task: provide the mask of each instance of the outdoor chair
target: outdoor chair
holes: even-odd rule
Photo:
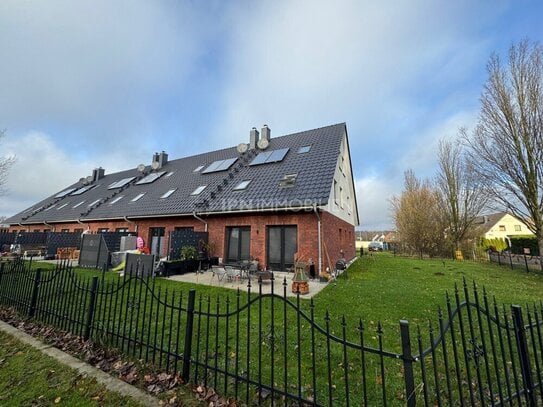
[[[211,279],[213,280],[213,278],[217,277],[218,284],[221,285],[219,284],[223,281],[226,274],[226,272],[225,268],[212,266],[212,275]]]
[[[231,282],[237,279],[239,283],[240,279],[240,269],[236,268],[235,267],[226,265],[225,267],[224,265],[225,274],[226,272],[227,281]]]

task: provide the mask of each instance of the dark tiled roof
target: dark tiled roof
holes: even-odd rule
[[[272,137],[266,151],[288,148],[288,152],[283,161],[252,166],[248,164],[261,150],[252,150],[240,155],[235,147],[169,161],[159,171],[172,172],[170,176],[164,175],[152,183],[140,185],[135,184],[143,175],[135,169],[109,174],[95,182],[96,187],[80,195],[68,195],[58,198],[53,195],[30,208],[8,219],[5,223],[34,223],[108,219],[178,215],[189,215],[195,211],[199,213],[280,208],[327,204],[339,155],[342,137],[346,134],[345,123],[333,125],[280,137]],[[227,171],[205,174],[193,171],[199,166],[204,164],[204,169],[215,160],[239,158]],[[280,181],[286,174],[298,174],[294,186],[283,188],[279,186]],[[137,177],[123,188],[107,189],[111,183],[129,177]],[[252,180],[244,191],[233,191],[234,187],[243,180]],[[192,192],[200,185],[208,185],[200,195],[192,196]],[[310,152],[297,154],[298,147],[311,145]],[[160,199],[170,189],[176,189],[168,198]],[[143,193],[143,197],[133,203],[132,198]],[[65,189],[79,187],[81,183],[75,183]],[[96,199],[101,201],[89,207]],[[147,166],[146,173],[152,170]]]

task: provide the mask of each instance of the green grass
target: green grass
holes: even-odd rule
[[[427,259],[422,260],[402,257],[395,257],[388,253],[379,253],[362,258],[349,269],[346,278],[342,277],[335,285],[331,285],[316,296],[315,300],[319,309],[329,309],[336,316],[344,315],[350,319],[360,318],[371,326],[381,321],[386,332],[398,332],[400,319],[408,320],[412,325],[426,324],[428,320],[436,321],[439,307],[446,310],[446,292],[450,293],[454,302],[455,285],[462,291],[464,278],[471,293],[475,281],[482,299],[484,287],[490,299],[495,298],[498,304],[517,304],[522,306],[543,300],[543,275],[539,273],[527,273],[520,270],[512,270],[507,267],[490,264],[467,261],[462,262],[449,260]]]
[[[329,328],[331,333],[341,338],[343,334],[342,318],[345,317],[345,335],[351,342],[360,343],[360,333],[357,329],[360,318],[364,323],[365,346],[377,348],[381,339],[385,350],[400,353],[399,320],[409,320],[412,338],[416,338],[416,327],[421,326],[421,335],[425,341],[428,337],[427,323],[430,319],[436,325],[439,308],[446,310],[446,293],[451,294],[452,308],[455,308],[455,285],[460,289],[460,301],[464,299],[463,280],[467,282],[470,298],[473,299],[473,281],[477,283],[481,302],[484,286],[491,302],[494,297],[499,306],[517,304],[524,306],[543,300],[543,275],[515,270],[486,263],[395,257],[387,253],[380,253],[360,259],[334,283],[330,284],[314,298],[315,322],[326,330],[326,311],[330,313]],[[297,343],[298,316],[290,306],[285,307],[282,301],[276,299],[273,308],[269,298],[262,301],[262,318],[259,326],[257,318],[260,301],[251,307],[250,328],[247,328],[247,310],[241,311],[239,319],[239,335],[235,318],[230,318],[228,332],[224,318],[203,318],[201,325],[198,358],[212,364],[217,360],[219,366],[232,372],[237,368],[243,374],[250,359],[251,377],[255,378],[256,355],[261,351],[264,362],[263,378],[270,378],[269,366],[276,366],[274,380],[279,388],[296,393],[298,348],[303,349],[301,377],[304,397],[311,394],[311,329],[306,320],[301,320],[301,341]],[[152,342],[154,337],[160,340],[157,345],[166,348],[172,331],[172,344],[176,342],[177,313],[172,314],[168,307],[146,308],[143,299],[134,308],[134,300],[139,297],[139,285],[132,283],[131,288],[126,290],[124,299],[130,298],[132,305],[128,308],[119,302],[115,325],[109,326],[109,309],[114,306],[112,302],[100,303],[96,316],[109,329]],[[318,402],[327,402],[327,396],[331,393],[335,404],[345,403],[343,388],[343,347],[333,343],[329,351],[325,336],[317,332],[315,344],[317,383],[321,396]],[[209,307],[212,314],[218,309],[224,313],[226,309],[226,297],[230,300],[230,311],[236,308],[236,292],[228,289],[185,283],[159,278],[154,281],[163,294],[167,289],[170,298],[173,292],[184,293],[185,305],[188,290],[195,287],[204,311]],[[387,384],[387,399],[401,400],[403,388],[402,367],[398,360],[387,359],[385,365]],[[381,374],[379,357],[366,354],[368,394],[376,406],[382,402],[380,391]],[[350,390],[354,397],[360,397],[361,387],[360,355],[350,349],[348,353],[350,377],[354,378]],[[232,395],[233,381],[215,381],[213,374],[200,369],[199,381],[206,377],[219,392]],[[76,273],[82,277],[99,276],[107,283],[118,283],[118,274],[77,269]],[[136,346],[111,338],[97,338],[137,357],[141,357]],[[328,353],[332,362],[331,380],[336,390],[328,390],[327,361]],[[300,306],[308,316],[311,303],[302,297]],[[241,293],[239,302],[242,306],[248,302],[247,293]],[[376,332],[379,322],[383,328],[382,337]],[[182,328],[179,333],[181,345],[185,339]],[[240,386],[239,395],[243,397],[245,384]],[[234,346],[237,337],[240,344],[239,349]],[[287,362],[286,381],[283,362]],[[270,334],[273,327],[275,334],[272,342]],[[193,347],[193,357],[196,357],[196,342]],[[180,326],[184,327],[185,321],[183,314]],[[413,339],[413,353],[418,353]],[[272,307],[274,311],[274,319],[270,318]],[[131,320],[123,322],[124,315]]]
[[[132,399],[107,390],[103,385],[97,383],[95,379],[86,377],[45,355],[39,351],[19,341],[10,335],[0,331],[0,406],[50,406],[54,405],[71,406],[101,406],[105,405],[118,406],[139,406],[143,405]]]

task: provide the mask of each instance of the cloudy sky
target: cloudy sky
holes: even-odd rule
[[[347,122],[362,230],[391,228],[388,198],[402,190],[403,172],[410,167],[421,177],[430,177],[435,173],[437,140],[453,136],[462,125],[472,129],[477,120],[479,97],[486,78],[486,64],[492,52],[505,56],[508,48],[522,39],[543,41],[543,4],[540,0],[438,1],[399,0],[383,1],[266,1],[56,0],[42,1],[1,0],[0,5],[0,129],[6,129],[6,136],[0,142],[0,156],[16,155],[17,161],[8,177],[7,193],[0,197],[0,216],[9,216],[62,189],[102,165],[108,173],[150,163],[153,152],[165,150],[172,159],[247,142],[250,128],[269,124],[273,137],[341,122]]]

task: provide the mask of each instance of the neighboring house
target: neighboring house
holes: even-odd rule
[[[259,132],[253,127],[248,142],[239,146],[169,161],[166,152],[154,154],[151,164],[111,174],[100,168],[94,170],[92,176],[80,180],[5,221],[12,231],[27,231],[48,230],[59,232],[82,232],[129,231],[143,237],[155,255],[166,256],[170,232],[184,228],[209,232],[209,243],[215,247],[214,255],[228,263],[256,257],[262,265],[278,271],[292,266],[295,257],[303,261],[313,261],[319,270],[334,266],[338,258],[352,259],[355,255],[355,227],[359,222],[346,125],[342,123],[272,139],[270,130],[266,125]]]
[[[515,217],[505,212],[500,212],[494,214],[486,215],[479,217],[476,221],[475,226],[479,228],[479,232],[478,235],[487,239],[492,239],[499,238],[504,239],[507,237],[522,235],[529,235],[533,234],[524,223]]]

